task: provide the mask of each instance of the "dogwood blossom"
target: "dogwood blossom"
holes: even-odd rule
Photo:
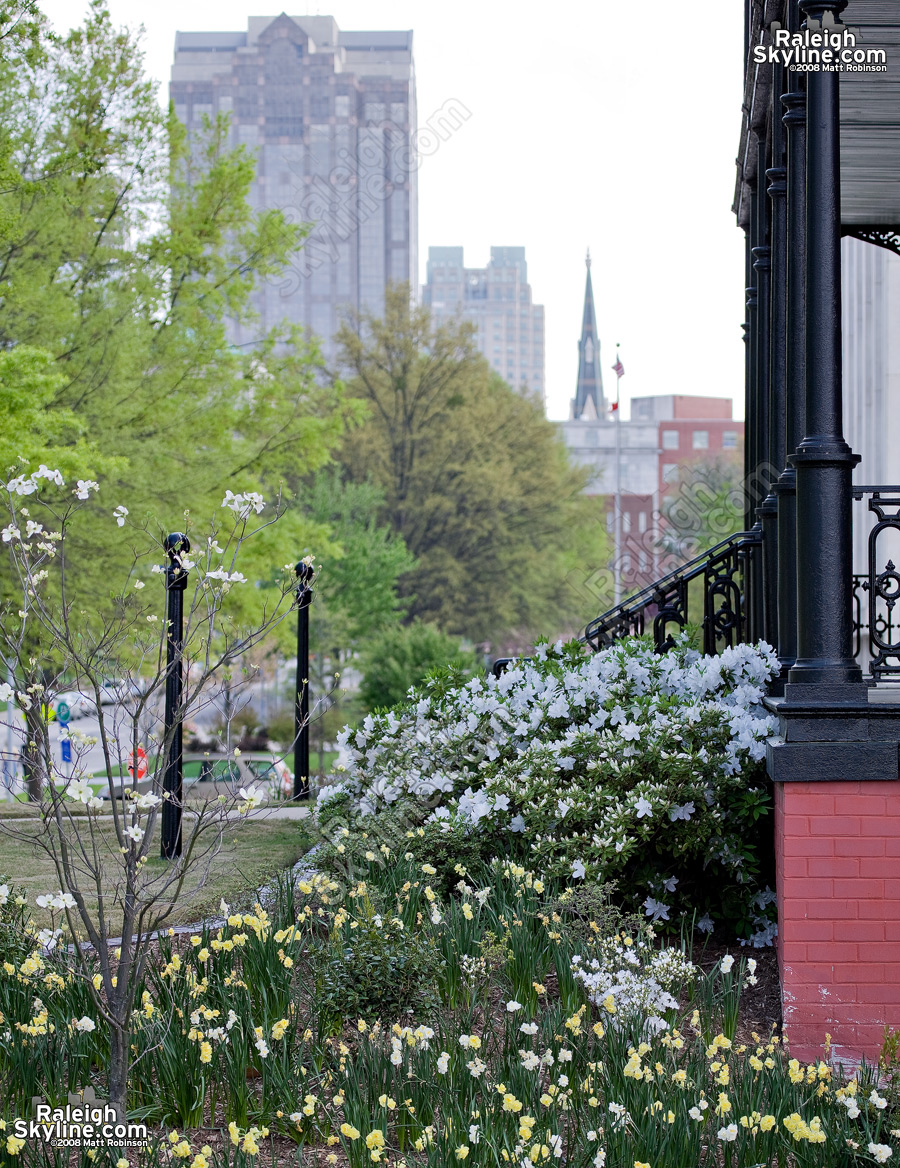
[[[246,519],[252,511],[259,513],[265,508],[265,502],[261,494],[254,492],[248,492],[241,494],[237,494],[227,489],[221,507],[232,510],[242,519]]]

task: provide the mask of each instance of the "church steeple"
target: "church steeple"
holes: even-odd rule
[[[604,395],[600,363],[599,340],[596,322],[591,277],[591,258],[589,248],[585,260],[587,270],[581,339],[579,343],[579,363],[576,395],[572,402],[572,419],[591,419],[605,418],[607,406]]]

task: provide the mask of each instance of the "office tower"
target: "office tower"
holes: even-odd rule
[[[257,171],[250,197],[255,209],[281,208],[292,222],[313,222],[312,233],[284,276],[264,282],[253,297],[260,324],[232,326],[232,342],[251,345],[260,332],[286,319],[305,326],[322,339],[327,358],[334,357],[331,340],[347,307],[382,312],[387,282],[408,282],[417,293],[417,202],[415,154],[416,100],[411,31],[351,32],[340,30],[331,16],[250,17],[244,32],[177,32],[170,90],[176,113],[194,137],[201,134],[204,116],[231,115],[231,144],[243,144],[257,154]]]
[[[425,303],[430,306],[436,323],[452,318],[461,318],[472,322],[477,328],[477,345],[494,369],[514,388],[531,390],[545,396],[544,361],[544,307],[533,303],[531,288],[527,280],[527,267],[524,247],[492,247],[490,262],[486,268],[465,268],[463,247],[430,247],[428,252],[427,281],[423,290]]]

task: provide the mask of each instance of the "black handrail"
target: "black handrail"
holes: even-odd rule
[[[715,653],[720,643],[732,645],[742,640],[755,639],[756,630],[749,628],[751,607],[747,602],[750,585],[749,561],[761,544],[760,531],[749,531],[730,536],[596,618],[586,627],[583,640],[597,652],[622,637],[643,635],[651,615],[655,646],[658,652],[665,652],[673,643],[670,624],[683,629],[689,618],[689,600],[688,587],[691,581],[703,577],[705,582],[702,621],[704,652]]]

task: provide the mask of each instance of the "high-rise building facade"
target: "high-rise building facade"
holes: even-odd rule
[[[465,268],[463,247],[429,247],[426,281],[423,291],[424,303],[429,305],[436,324],[455,317],[470,321],[477,327],[477,345],[495,371],[516,389],[527,389],[545,396],[544,352],[544,307],[533,303],[532,291],[527,278],[527,267],[524,247],[492,247],[490,262],[486,268]]]
[[[177,32],[170,90],[176,113],[194,137],[202,134],[205,115],[230,114],[232,144],[243,144],[257,154],[257,171],[250,197],[255,209],[281,208],[290,221],[312,223],[314,228],[286,274],[263,284],[254,295],[260,325],[232,327],[232,341],[251,345],[260,333],[285,319],[305,326],[322,340],[327,358],[334,355],[331,340],[347,307],[381,312],[387,282],[408,282],[417,291],[417,201],[415,153],[416,99],[411,31],[347,32],[328,16],[282,16],[249,18],[246,32]]]

